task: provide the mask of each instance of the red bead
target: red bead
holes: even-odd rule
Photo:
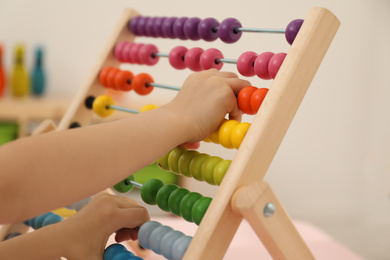
[[[114,68],[110,67],[107,67],[102,69],[99,75],[99,80],[100,84],[104,86],[104,87],[108,87],[107,78],[108,73]]]
[[[254,62],[258,56],[257,53],[250,51],[246,52],[244,52],[244,53],[240,55],[237,61],[237,69],[238,71],[241,75],[250,77],[255,75],[254,66]]]
[[[120,70],[116,68],[112,68],[108,73],[106,78],[107,86],[107,87],[115,90],[117,89],[115,85],[115,76]]]
[[[268,89],[266,88],[262,88],[255,90],[252,94],[252,95],[250,99],[250,104],[251,108],[255,114],[256,113],[257,113],[259,108],[261,105],[265,97],[268,92]]]
[[[271,76],[269,74],[268,69],[268,65],[270,60],[275,54],[271,52],[264,52],[257,57],[254,63],[254,70],[256,75],[262,79],[266,80],[271,79]]]
[[[218,59],[223,59],[223,54],[218,50],[214,48],[210,48],[202,53],[200,59],[200,64],[203,69],[206,70],[213,68],[215,68],[218,70],[222,69],[223,63],[218,61]]]
[[[128,42],[123,48],[122,51],[122,56],[125,62],[130,63],[135,63],[134,58],[131,57],[131,55],[130,51],[133,46],[136,45],[136,44]]]
[[[114,82],[115,82],[116,89],[123,91],[129,91],[132,89],[132,85],[133,73],[132,73],[129,71],[119,71],[115,76]]]
[[[280,53],[276,54],[271,58],[269,63],[268,66],[268,71],[270,76],[274,79],[276,76],[279,70],[279,69],[283,62],[287,54],[285,53]]]
[[[257,90],[257,88],[253,86],[248,86],[240,90],[238,97],[237,98],[238,105],[241,111],[246,114],[251,115],[255,114],[256,113],[252,110],[250,102],[252,94]]]
[[[140,73],[133,78],[132,83],[133,88],[136,93],[140,95],[146,95],[148,94],[153,90],[153,86],[149,85],[149,84],[154,82],[153,78],[148,74],[146,73]]]
[[[139,50],[138,58],[139,58],[141,64],[151,65],[155,65],[158,62],[159,58],[159,57],[154,54],[158,53],[158,50],[156,46],[152,44],[146,44],[142,46],[141,46]]]
[[[182,46],[177,46],[170,51],[169,56],[168,58],[171,65],[173,67],[180,70],[186,68],[185,59],[184,60],[185,55],[188,50],[186,47]]]
[[[200,64],[200,58],[201,54],[205,51],[201,48],[196,47],[190,49],[186,52],[184,60],[186,65],[190,70],[195,71],[201,71],[202,69],[201,65]]]

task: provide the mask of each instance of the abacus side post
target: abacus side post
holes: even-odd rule
[[[249,223],[268,251],[273,259],[314,259],[314,257],[304,241],[296,229],[290,218],[268,184],[264,182],[258,181],[248,186],[238,189],[234,194],[232,200],[232,206],[235,212],[242,215]]]
[[[186,252],[183,260],[222,259],[240,223],[242,216],[232,212],[230,200],[237,189],[263,179],[290,124],[334,37],[340,24],[339,20],[329,11],[323,8],[312,8],[307,16],[278,73],[270,88],[268,93],[227,172],[195,235]]]

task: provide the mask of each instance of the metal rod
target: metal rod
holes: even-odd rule
[[[154,87],[157,87],[167,89],[179,91],[181,89],[178,87],[167,85],[156,83],[147,83],[150,85]]]
[[[112,109],[116,110],[130,113],[137,114],[139,113],[139,111],[132,109],[121,107],[113,105],[108,105],[107,107],[111,109]]]
[[[236,31],[247,32],[252,32],[269,33],[276,33],[280,34],[285,33],[285,29],[276,29],[260,28],[235,28]]]

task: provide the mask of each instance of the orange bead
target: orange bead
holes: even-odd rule
[[[111,67],[107,67],[103,69],[102,69],[99,75],[99,80],[100,84],[104,86],[105,87],[107,87],[108,86],[107,81],[107,76],[109,72],[114,68]]]
[[[268,92],[268,89],[266,88],[260,88],[253,92],[253,93],[250,99],[250,103],[251,109],[255,112],[253,113],[257,113],[257,112],[263,101],[265,97]]]
[[[133,78],[132,85],[135,92],[140,95],[146,95],[150,93],[153,89],[153,86],[149,85],[149,84],[154,82],[153,78],[148,74],[146,73],[140,73]]]
[[[120,72],[120,70],[116,68],[112,68],[108,73],[106,78],[107,86],[107,87],[112,89],[117,90],[116,86],[115,85],[115,77],[118,72]]]
[[[117,90],[128,91],[129,91],[132,89],[132,85],[133,73],[132,73],[129,71],[118,71],[120,72],[116,73],[114,80],[114,84]]]
[[[257,88],[253,86],[248,86],[240,90],[238,97],[237,98],[238,105],[241,111],[246,114],[251,115],[255,114],[256,112],[253,110],[252,110],[250,102],[252,94],[257,90]]]

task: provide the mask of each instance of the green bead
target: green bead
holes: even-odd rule
[[[189,222],[193,222],[192,215],[192,208],[196,201],[203,197],[201,194],[195,192],[191,192],[184,196],[180,203],[180,211],[182,216],[185,220]]]
[[[201,174],[204,180],[208,183],[212,185],[216,185],[214,178],[214,170],[216,165],[221,161],[222,161],[222,158],[216,156],[212,156],[207,159],[204,162],[201,168]]]
[[[219,162],[215,167],[213,175],[215,183],[218,185],[220,185],[231,163],[231,160],[223,160]]]
[[[207,197],[203,197],[196,201],[192,208],[192,213],[191,211],[193,221],[198,225],[200,224],[202,219],[208,208],[212,200],[211,198]]]
[[[203,181],[204,180],[201,173],[201,169],[203,164],[206,159],[210,157],[210,155],[206,154],[200,154],[198,155],[197,155],[191,160],[190,165],[190,170],[191,176],[195,179],[199,181]]]
[[[168,164],[168,159],[169,153],[168,153],[156,161],[158,165],[161,169],[166,171],[170,171]]]
[[[178,163],[179,172],[183,175],[187,177],[192,177],[190,171],[190,164],[193,158],[197,155],[199,155],[199,152],[195,150],[191,150],[184,152],[180,157]]]
[[[171,171],[176,174],[180,174],[178,167],[178,163],[179,159],[184,152],[188,150],[186,149],[181,147],[177,147],[172,150],[171,151],[168,156],[168,164]]]
[[[173,191],[179,188],[177,185],[173,184],[168,184],[158,190],[156,197],[157,204],[159,208],[160,208],[164,211],[169,212],[168,200],[170,196]]]
[[[189,190],[183,188],[179,188],[172,192],[168,200],[168,205],[171,212],[177,216],[181,216],[180,211],[180,204],[183,197],[189,193]]]
[[[155,205],[157,204],[156,200],[156,196],[160,188],[161,188],[166,184],[162,181],[157,179],[151,179],[144,183],[144,184],[141,189],[141,197],[145,203],[149,204],[150,205]]]
[[[134,181],[134,176],[132,175],[122,181],[112,187],[114,190],[115,191],[119,193],[126,193],[132,190],[133,186],[130,182],[130,181]]]

